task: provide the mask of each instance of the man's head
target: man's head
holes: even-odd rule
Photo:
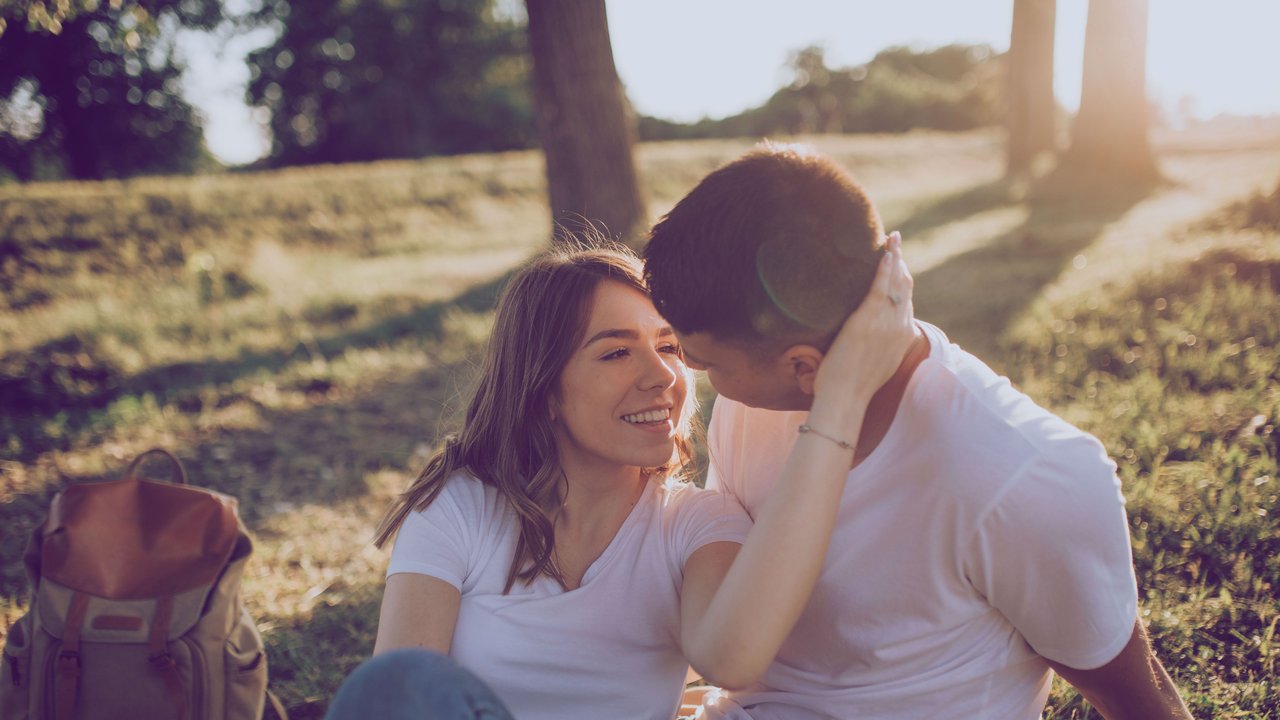
[[[695,367],[705,367],[717,392],[750,405],[780,409],[806,409],[811,401],[812,375],[843,320],[866,297],[884,248],[881,221],[863,190],[843,169],[828,159],[792,146],[764,144],[707,176],[653,228],[645,255],[645,274],[655,305],[681,337],[687,357]]]

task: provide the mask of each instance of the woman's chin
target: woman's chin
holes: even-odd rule
[[[660,452],[656,450],[644,452],[643,454],[638,453],[629,460],[628,464],[643,468],[654,468],[668,465],[671,463],[674,452],[674,443],[669,443],[664,452]]]

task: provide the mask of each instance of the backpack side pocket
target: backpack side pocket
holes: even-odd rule
[[[30,628],[31,616],[27,613],[9,628],[3,653],[3,666],[0,670],[0,720],[28,720],[31,716],[30,700],[32,646]]]
[[[226,694],[225,698],[226,720],[259,720],[263,713],[268,677],[267,661],[263,641],[247,611],[242,609],[240,619],[229,635],[225,647]]]

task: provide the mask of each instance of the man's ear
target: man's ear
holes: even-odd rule
[[[799,344],[788,347],[783,353],[779,360],[783,365],[783,371],[795,382],[797,389],[809,396],[813,396],[817,371],[825,354],[814,346],[803,344]]]

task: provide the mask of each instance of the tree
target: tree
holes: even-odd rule
[[[1152,182],[1160,176],[1149,138],[1149,108],[1145,88],[1148,0],[1091,0],[1087,19],[1080,109],[1074,123],[1071,144],[1063,160],[1063,166],[1069,173],[1112,180],[1118,183]]]
[[[1031,174],[1034,163],[1041,154],[1056,150],[1055,105],[1053,83],[1056,0],[1014,0],[1010,48],[1006,58],[1007,75],[1006,94],[1007,101],[1006,118],[1007,141],[1006,150],[1006,177],[1026,177]]]
[[[614,63],[603,0],[526,0],[530,49],[533,59],[533,88],[539,138],[546,157],[546,169],[553,222],[553,239],[563,239],[573,228],[586,222],[603,226],[608,233],[635,243],[648,219],[638,184],[632,151],[636,130]]]
[[[280,165],[326,162],[352,162],[470,152],[500,151],[532,146],[535,137],[533,112],[528,90],[528,61],[523,23],[495,17],[493,0],[414,0],[386,1],[309,0],[305,4],[274,0],[263,5],[281,29],[275,44],[250,54],[249,103],[270,110],[273,145],[270,163]]]
[[[6,22],[0,45],[0,161],[18,179],[68,176],[85,180],[153,172],[184,172],[193,169],[205,155],[199,119],[179,93],[182,68],[173,53],[173,40],[178,27],[210,29],[226,18],[218,0],[140,0],[99,3],[83,0],[73,3],[34,2],[28,7],[7,6],[0,14]]]

